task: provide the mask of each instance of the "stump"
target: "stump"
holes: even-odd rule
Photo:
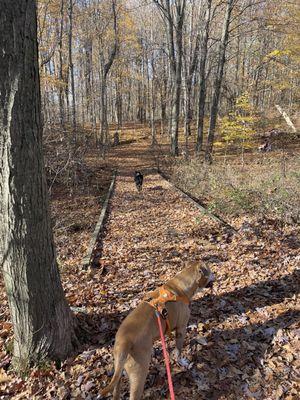
[[[113,144],[114,146],[118,146],[120,144],[119,133],[117,130],[114,134],[114,139]]]

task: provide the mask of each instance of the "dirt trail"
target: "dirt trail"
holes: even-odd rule
[[[181,196],[159,175],[154,170],[154,166],[151,157],[144,144],[131,145],[132,157],[125,157],[124,161],[121,156],[128,153],[128,149],[119,152],[116,158],[119,173],[110,207],[110,216],[108,220],[103,243],[102,256],[100,262],[109,265],[107,269],[114,272],[114,284],[124,288],[129,281],[128,288],[132,290],[132,279],[134,273],[138,290],[141,294],[145,290],[149,290],[152,284],[157,284],[157,277],[165,272],[170,276],[182,266],[184,261],[201,255],[201,238],[198,234],[200,227],[200,222],[205,225],[209,222],[200,212]],[[134,169],[140,169],[144,174],[143,192],[138,193],[133,180]],[[151,282],[145,278],[148,274]],[[132,293],[133,298],[137,295]]]

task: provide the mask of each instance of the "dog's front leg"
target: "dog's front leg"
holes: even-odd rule
[[[180,317],[177,322],[176,331],[176,348],[177,358],[179,358],[180,357],[184,342],[185,336],[186,336],[187,326],[190,316],[190,311],[188,307],[187,307],[180,313]]]
[[[186,329],[186,325],[175,328],[177,329],[176,330],[176,342],[175,357],[177,362],[180,357],[183,346],[187,328]]]
[[[174,358],[177,363],[186,369],[188,369],[190,364],[190,361],[187,359],[183,357],[181,357],[181,353],[187,329],[186,328],[187,325],[185,325],[181,327],[176,329],[176,348],[174,351]]]
[[[181,353],[183,346],[186,334],[188,321],[189,321],[190,314],[190,310],[188,308],[183,312],[181,313],[181,317],[177,323],[177,326],[175,331],[176,335],[175,344],[176,342],[176,348],[174,353],[175,359],[175,361],[185,368],[188,368],[189,363],[187,359],[181,358]]]

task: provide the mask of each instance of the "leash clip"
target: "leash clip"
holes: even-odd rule
[[[163,308],[161,311],[161,315],[164,320],[166,320],[168,317],[168,312],[166,308]]]

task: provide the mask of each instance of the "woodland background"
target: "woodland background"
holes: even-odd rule
[[[298,121],[299,90],[299,6],[297,2],[237,0],[228,2],[206,0],[200,1],[147,1],[68,1],[39,0],[39,43],[44,121],[46,128],[50,124],[70,124],[74,130],[76,126],[87,126],[93,133],[93,140],[107,141],[107,123],[115,125],[118,130],[124,122],[149,123],[155,132],[167,133],[176,88],[180,88],[180,117],[196,131],[202,104],[199,104],[200,88],[204,91],[204,112],[208,117],[216,84],[216,78],[224,62],[222,93],[219,109],[220,116],[224,118],[234,111],[258,118],[257,125],[262,131],[272,118],[280,120],[274,104],[278,104]],[[231,14],[227,21],[226,6]]]

